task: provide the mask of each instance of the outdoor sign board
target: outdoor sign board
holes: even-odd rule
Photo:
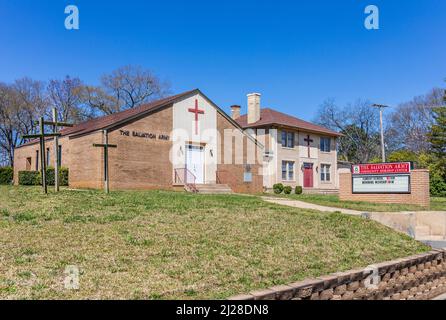
[[[410,175],[412,164],[409,162],[404,162],[400,163],[388,163],[352,165],[352,192],[355,194],[394,194],[409,193],[411,192],[410,185]]]

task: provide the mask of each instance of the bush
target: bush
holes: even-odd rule
[[[69,172],[68,168],[61,167],[60,169],[59,167],[59,186],[68,186],[68,180]],[[50,167],[46,169],[46,180],[48,185],[54,186],[55,184],[55,172],[54,168]]]
[[[41,185],[41,176],[40,171],[19,171],[19,184],[21,185],[30,186]],[[69,176],[69,169],[62,167],[59,170],[59,186],[68,186]],[[46,179],[47,185],[54,186],[55,184],[55,172],[54,168],[46,168]]]
[[[288,186],[285,186],[283,190],[285,194],[291,194],[292,190],[292,187]]]
[[[283,192],[284,188],[283,184],[281,183],[277,184],[275,184],[273,185],[273,189],[275,194],[281,194]]]
[[[12,184],[13,178],[13,168],[11,167],[4,167],[0,168],[0,185],[8,185]]]
[[[295,194],[299,195],[303,193],[303,190],[302,186],[296,186],[295,189]]]
[[[441,197],[446,197],[446,182],[440,177],[433,177],[430,182],[430,192],[432,196]]]
[[[28,186],[32,186],[41,185],[41,179],[40,172],[38,171],[19,171],[19,184],[21,185]]]

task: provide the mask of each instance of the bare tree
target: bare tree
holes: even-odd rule
[[[82,86],[81,93],[83,103],[88,106],[92,115],[111,114],[115,113],[120,111],[120,109],[116,103],[114,97],[107,95],[101,87],[91,86]]]
[[[90,108],[86,108],[82,101],[82,81],[78,78],[71,78],[70,76],[66,76],[63,80],[50,80],[50,81],[47,87],[47,92],[50,105],[51,108],[56,108],[58,117],[60,121],[77,123],[89,118],[90,118],[91,114]]]
[[[23,134],[31,134],[36,132],[37,126],[35,122],[39,117],[45,115],[48,111],[48,105],[49,105],[45,90],[45,83],[40,81],[36,81],[29,78],[23,78],[16,81],[11,87],[15,92],[17,96],[15,110],[16,108],[18,124],[17,130]]]
[[[0,83],[0,146],[2,157],[2,165],[14,165],[14,155],[15,147],[22,143],[19,116],[20,112],[19,105],[19,98],[16,92],[10,87]]]
[[[47,109],[47,101],[45,97],[44,86],[42,82],[32,80],[28,78],[23,78],[10,85],[0,84],[0,147],[7,158],[10,165],[14,166],[14,152],[16,147],[24,142],[23,135],[28,134],[35,133],[37,127],[35,121],[38,117],[44,114]]]
[[[371,106],[370,101],[358,100],[353,103],[349,104],[344,107],[338,107],[333,99],[327,99],[319,108],[315,122],[328,128],[341,132],[344,136],[339,139],[338,151],[340,159],[347,161],[362,163],[369,162],[375,157],[379,155],[379,118],[377,113]]]
[[[142,104],[164,97],[168,92],[169,85],[163,82],[150,71],[144,69],[138,66],[125,66],[113,71],[112,73],[102,76],[101,81],[101,86],[97,87],[88,86],[84,88],[84,96],[85,102],[95,109],[102,113],[109,114],[115,113],[126,109],[133,108]]]
[[[433,107],[444,105],[443,98],[443,90],[436,88],[425,95],[419,96],[408,102],[400,104],[394,111],[390,117],[386,131],[386,135],[389,145],[389,149],[394,150],[405,149],[417,153],[426,152],[430,149],[430,144],[427,135],[434,121],[433,114]]]

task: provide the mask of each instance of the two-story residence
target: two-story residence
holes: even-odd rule
[[[248,111],[246,115],[240,115],[241,106],[231,106],[232,118],[243,128],[256,137],[265,147],[263,167],[264,188],[271,189],[276,182],[291,186],[302,186],[305,192],[325,192],[338,189],[337,156],[336,143],[341,134],[320,126],[277,111],[269,108],[261,108],[261,95],[257,93],[248,94]]]

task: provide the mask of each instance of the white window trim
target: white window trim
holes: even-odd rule
[[[283,159],[281,165],[281,172],[280,170],[281,181],[286,182],[296,182],[296,161],[294,160],[289,160]],[[293,179],[289,180],[288,181],[289,172],[289,168],[287,165],[286,175],[287,179],[283,179],[283,172],[282,170],[283,162],[292,163],[293,163]]]
[[[281,128],[280,141],[280,145],[282,149],[291,150],[295,150],[296,148],[296,134],[295,132],[282,129]],[[285,132],[286,132],[288,136],[288,133],[292,133],[293,135],[293,147],[284,146],[283,144],[282,133]],[[284,161],[286,161],[285,159]]]
[[[322,168],[323,166],[327,166],[329,167],[329,171],[328,172],[330,176],[330,180],[322,180],[320,176],[320,179],[321,183],[330,184],[333,182],[332,177],[332,164],[328,163],[321,163],[320,165],[320,169],[321,173],[319,174],[322,174],[323,173]],[[325,178],[326,177],[326,173],[324,173]]]

